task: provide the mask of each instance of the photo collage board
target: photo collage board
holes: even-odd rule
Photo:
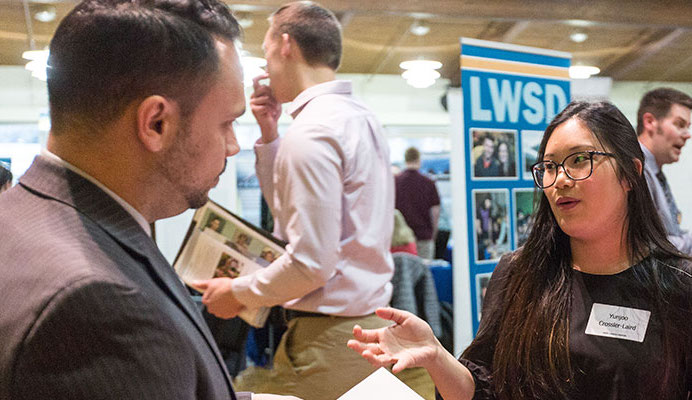
[[[461,38],[461,81],[463,101],[463,125],[466,171],[466,206],[468,230],[471,311],[474,336],[479,326],[485,293],[493,271],[502,256],[522,246],[531,228],[531,217],[536,192],[530,168],[535,163],[543,132],[552,118],[566,106],[570,98],[570,84],[567,72],[570,62],[570,54],[493,42]]]

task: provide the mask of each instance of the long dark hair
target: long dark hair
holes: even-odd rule
[[[537,196],[533,227],[524,247],[513,255],[506,282],[504,302],[497,312],[487,315],[488,321],[482,325],[476,338],[464,354],[474,353],[484,347],[493,350],[492,370],[495,392],[499,399],[537,399],[567,397],[574,377],[569,354],[569,320],[572,274],[572,257],[569,238],[560,228],[552,213],[547,197],[540,191]],[[615,154],[616,174],[630,186],[627,196],[627,222],[623,228],[629,251],[630,261],[640,260],[650,255],[656,259],[678,264],[683,255],[667,240],[665,230],[657,214],[644,177],[637,167],[635,159],[644,164],[644,157],[633,128],[624,115],[612,104],[605,102],[594,103],[571,102],[547,127],[539,149],[538,160],[543,158],[547,142],[556,128],[572,118],[576,118],[586,126],[606,150]],[[678,274],[670,274],[654,263],[635,277],[647,288],[654,307],[668,315],[667,302],[683,298],[684,284]],[[673,344],[677,328],[670,317],[663,316],[664,365],[658,383],[662,391],[673,390],[666,385],[679,368],[675,363]]]

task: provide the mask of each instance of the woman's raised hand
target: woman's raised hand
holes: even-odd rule
[[[381,318],[392,321],[393,325],[384,328],[365,330],[356,324],[353,329],[354,339],[348,341],[348,347],[359,353],[374,366],[385,366],[394,364],[392,371],[397,373],[406,368],[417,367],[425,367],[435,360],[444,350],[439,342],[435,337],[431,328],[426,322],[409,312],[392,308],[381,308],[376,310],[376,314]]]

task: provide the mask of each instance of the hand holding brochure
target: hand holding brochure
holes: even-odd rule
[[[247,222],[210,200],[207,204],[196,211],[189,229],[174,263],[174,269],[183,281],[190,286],[194,287],[191,283],[195,281],[221,277],[234,278],[252,273],[268,265],[285,252],[284,248],[285,244],[267,232]],[[257,309],[245,309],[238,315],[251,325],[257,327],[263,326],[269,313],[269,308],[264,307]]]

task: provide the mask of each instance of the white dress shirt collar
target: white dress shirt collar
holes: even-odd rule
[[[87,173],[52,153],[46,149],[41,149],[41,155],[74,172],[98,187],[111,197],[128,212],[149,236],[151,236],[151,228],[147,220],[133,207],[119,196],[96,179]]]
[[[288,105],[286,110],[294,119],[303,107],[314,98],[324,94],[352,94],[352,81],[336,80],[326,82],[307,88],[302,92]]]

